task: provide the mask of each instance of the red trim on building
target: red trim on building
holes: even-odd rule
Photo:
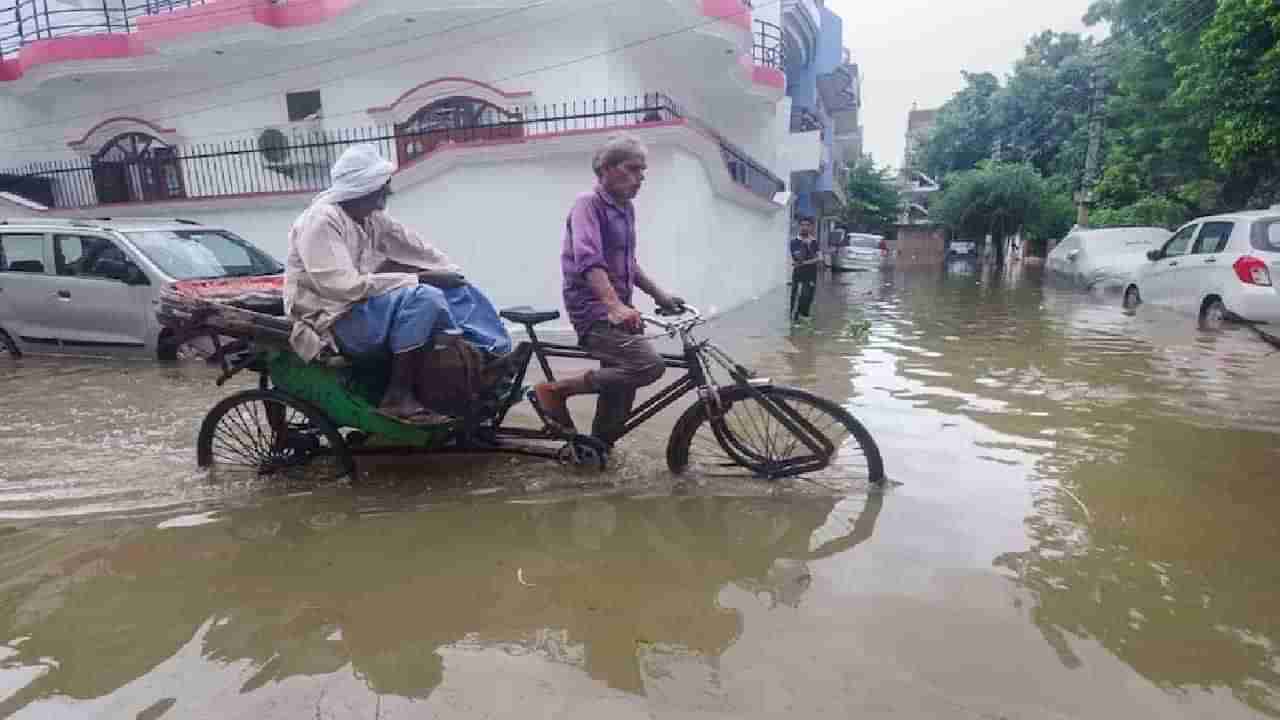
[[[702,0],[702,11],[704,15],[722,20],[748,31],[752,30],[752,10],[744,4],[742,0]]]
[[[11,81],[19,79],[30,69],[39,65],[79,60],[98,60],[136,56],[145,52],[136,36],[128,35],[103,35],[54,38],[34,41],[22,48],[15,59],[0,61],[0,81]]]
[[[294,28],[325,22],[343,14],[365,0],[291,0],[286,4],[277,4],[271,0],[230,0],[165,13],[161,15],[138,17],[133,20],[137,31],[132,34],[106,34],[63,37],[35,41],[20,49],[15,59],[0,61],[0,82],[17,80],[33,67],[44,64],[77,60],[101,60],[134,57],[148,54],[148,43],[169,41],[187,35],[215,31],[246,24],[258,24],[277,29]],[[716,18],[750,32],[752,25],[752,12],[741,0],[701,0],[702,14]]]
[[[86,143],[93,134],[102,128],[113,122],[127,122],[144,126],[152,130],[156,135],[171,134],[176,134],[176,130],[172,128],[163,128],[155,124],[140,118],[129,116],[120,116],[111,118],[100,122],[89,130],[78,140],[71,141],[67,143],[69,147],[76,148]]]
[[[447,76],[422,83],[401,94],[398,98],[388,105],[368,108],[367,113],[378,113],[391,111],[413,94],[432,85],[450,82],[461,83],[483,88],[506,98],[513,99],[530,97],[534,94],[528,91],[506,92],[490,84],[459,76]]]
[[[752,70],[752,79],[754,83],[770,87],[779,90],[785,91],[786,85],[786,75],[781,71],[767,66],[753,65]]]

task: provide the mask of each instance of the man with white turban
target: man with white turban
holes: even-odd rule
[[[434,247],[385,213],[394,165],[382,157],[374,145],[355,145],[344,152],[332,168],[330,188],[317,196],[291,227],[286,268],[285,307],[294,324],[290,343],[297,354],[309,363],[325,352],[357,356],[391,354],[390,380],[378,411],[397,419],[416,424],[434,424],[449,421],[426,408],[416,392],[435,333],[445,330],[460,331],[465,340],[495,355],[510,352],[511,340],[488,299],[464,280],[459,267]]]

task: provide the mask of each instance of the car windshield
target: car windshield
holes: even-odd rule
[[[246,241],[224,230],[155,230],[124,233],[163,273],[179,280],[270,275],[281,273],[284,269],[278,262]]]
[[[852,247],[864,249],[879,249],[879,240],[874,238],[856,237],[850,239],[850,246]]]

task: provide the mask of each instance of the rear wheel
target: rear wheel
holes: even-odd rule
[[[207,468],[220,480],[264,478],[323,482],[337,480],[353,474],[354,464],[345,441],[331,421],[312,406],[278,391],[257,389],[235,394],[218,403],[204,419],[197,440],[197,458],[199,466]]]
[[[1219,330],[1226,324],[1228,317],[1228,312],[1224,304],[1220,298],[1214,297],[1206,301],[1202,306],[1199,316],[1199,325],[1201,329],[1208,330]]]
[[[802,390],[783,387],[758,387],[761,398],[742,386],[721,391],[718,418],[708,415],[709,402],[699,402],[688,409],[674,427],[667,449],[668,466],[673,473],[721,477],[759,477],[771,480],[792,477],[817,484],[832,490],[846,490],[861,482],[881,483],[885,478],[879,449],[864,426],[840,405]],[[792,430],[771,411],[776,410],[800,430],[800,434]]]
[[[1138,286],[1130,285],[1125,290],[1123,298],[1123,308],[1130,310],[1136,309],[1142,302]]]

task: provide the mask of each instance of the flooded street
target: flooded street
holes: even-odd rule
[[[915,269],[823,279],[813,328],[788,326],[783,289],[716,321],[705,332],[761,374],[844,403],[875,435],[891,482],[884,490],[862,486],[835,492],[805,484],[678,482],[666,472],[664,452],[675,409],[628,437],[604,476],[509,457],[396,459],[368,466],[357,484],[317,487],[214,483],[194,468],[198,423],[215,402],[254,380],[242,375],[220,389],[211,368],[35,358],[0,365],[0,718],[718,718],[767,716],[925,718],[1280,718],[1280,491],[1280,355],[1244,331],[1200,332],[1191,319],[1146,307],[1127,315],[1118,301],[1047,287],[1033,269],[1003,277]]]

